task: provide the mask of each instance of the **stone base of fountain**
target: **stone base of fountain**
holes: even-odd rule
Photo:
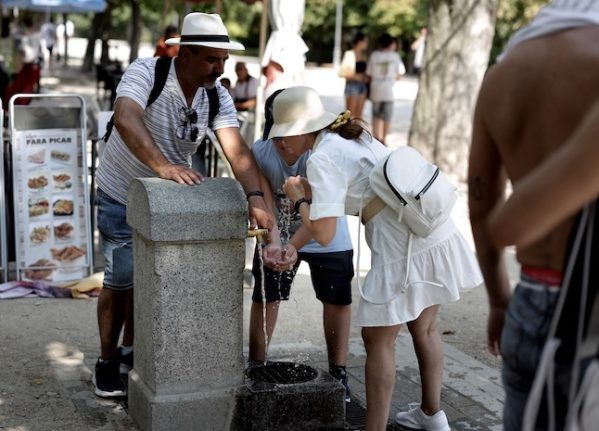
[[[231,428],[232,431],[254,431],[275,430],[280,431],[313,430],[344,430],[345,414],[345,389],[341,384],[327,373],[305,365],[288,362],[273,362],[263,366],[252,367],[246,371],[245,386],[241,388],[238,396],[235,414]]]

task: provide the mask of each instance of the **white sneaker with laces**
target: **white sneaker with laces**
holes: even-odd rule
[[[400,425],[411,428],[418,429],[422,429],[428,431],[450,431],[450,429],[447,418],[443,410],[440,410],[431,416],[427,415],[421,410],[420,405],[407,411],[397,413],[396,418],[396,422]]]

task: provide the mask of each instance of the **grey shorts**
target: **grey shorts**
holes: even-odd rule
[[[378,119],[382,119],[386,122],[390,122],[392,118],[393,112],[393,107],[394,101],[390,101],[386,102],[372,102],[372,109],[373,117]]]
[[[125,290],[133,288],[133,262],[132,229],[126,222],[126,206],[113,199],[100,189],[97,189],[97,221],[98,229],[101,235],[102,251],[105,261],[105,267],[103,287],[116,290]]]

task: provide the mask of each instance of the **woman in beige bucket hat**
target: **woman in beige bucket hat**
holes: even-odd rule
[[[386,430],[395,378],[395,341],[401,325],[407,323],[421,368],[422,398],[420,406],[397,414],[396,421],[402,425],[427,430],[450,430],[446,416],[440,408],[440,397],[443,369],[442,342],[436,328],[436,319],[440,304],[458,300],[460,291],[478,286],[482,280],[476,258],[450,218],[425,238],[415,236],[412,241],[411,258],[407,259],[409,235],[408,226],[398,220],[398,214],[386,205],[365,222],[366,239],[371,251],[372,261],[362,289],[355,320],[362,329],[362,335],[367,352],[366,371],[367,414],[366,431]],[[359,214],[362,203],[368,203],[376,196],[369,183],[369,175],[376,161],[388,155],[390,151],[366,131],[360,119],[352,118],[349,110],[339,115],[326,111],[318,94],[312,88],[299,86],[284,90],[274,101],[274,124],[269,134],[284,151],[297,155],[312,149],[307,165],[307,177],[311,187],[312,201],[306,200],[304,186],[299,177],[289,177],[283,188],[287,196],[293,200],[304,225],[319,243],[327,244],[335,234],[337,216]]]

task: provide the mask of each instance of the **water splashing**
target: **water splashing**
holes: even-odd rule
[[[259,261],[261,284],[262,312],[262,321],[264,340],[264,365],[266,365],[267,359],[269,341],[267,329],[267,307],[265,287],[265,279],[263,257],[263,247],[264,243],[259,239],[260,237],[258,236],[258,244],[257,248]]]
[[[294,212],[294,208],[292,200],[282,195],[277,196],[280,200],[280,215],[279,227],[281,240],[282,254],[282,259],[285,259],[286,247],[290,238],[290,228]],[[278,286],[279,298],[281,298],[281,282],[283,277],[287,280],[291,280],[293,277],[289,270],[279,273],[278,282]]]
[[[269,341],[267,329],[267,307],[265,287],[265,279],[264,268],[263,251],[268,235],[268,229],[250,229],[248,232],[248,237],[255,237],[257,241],[257,251],[259,264],[261,284],[260,286],[262,299],[262,305],[263,331],[265,347],[264,361],[264,365],[266,365],[266,360]]]

